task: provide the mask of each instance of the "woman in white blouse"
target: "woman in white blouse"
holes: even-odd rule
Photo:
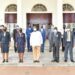
[[[39,26],[38,28],[39,24],[38,26],[36,25],[34,25],[33,28],[34,31],[31,33],[30,40],[30,44],[32,47],[33,52],[33,56],[34,62],[39,62],[40,54],[41,44],[42,46],[43,41],[41,33],[39,30]]]

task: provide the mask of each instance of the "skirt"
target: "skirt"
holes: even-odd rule
[[[18,51],[18,53],[24,53],[25,49],[26,48],[22,45],[18,45],[17,49]]]
[[[1,49],[2,53],[8,53],[9,51],[9,44],[7,43],[2,43],[1,45]]]

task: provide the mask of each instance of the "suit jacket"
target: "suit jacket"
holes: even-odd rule
[[[25,44],[25,34],[23,33],[21,33],[21,37],[19,33],[17,33],[16,37],[16,41],[17,45],[23,46],[22,45],[24,46]]]
[[[58,32],[57,31],[56,36],[53,32],[53,44],[56,44],[54,45],[59,47],[61,43],[61,34],[62,33]]]
[[[0,29],[0,41],[1,43],[1,38],[2,32]]]
[[[54,32],[50,29],[48,29],[48,38],[51,43],[53,43]]]
[[[42,30],[40,30],[42,35],[43,41],[47,40],[46,39],[46,30],[44,29]]]
[[[11,40],[10,37],[10,33],[8,32],[7,31],[5,36],[4,37],[4,32],[2,32],[1,35],[1,43],[5,43],[9,44],[10,40]]]
[[[32,28],[28,28],[27,27],[26,32],[27,39],[30,38],[30,34],[34,31],[33,30]]]
[[[66,46],[67,40],[67,32],[65,30],[63,37],[63,42],[64,46]],[[74,42],[73,41],[74,36],[73,38],[73,32],[71,30],[71,43],[72,47]]]

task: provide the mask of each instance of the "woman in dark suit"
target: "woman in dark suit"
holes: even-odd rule
[[[9,49],[10,39],[10,35],[8,31],[7,33],[7,28],[5,27],[4,26],[3,31],[1,35],[1,50],[3,54],[3,63],[6,62],[8,62],[8,57]]]
[[[16,39],[16,45],[19,55],[19,62],[22,63],[23,62],[23,58],[25,49],[25,34],[23,33],[21,28],[17,30],[18,34],[17,32]]]

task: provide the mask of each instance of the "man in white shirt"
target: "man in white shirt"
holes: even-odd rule
[[[39,62],[40,54],[40,49],[43,42],[42,36],[40,31],[38,31],[38,29],[36,25],[33,27],[33,32],[31,33],[30,40],[30,44],[32,47],[33,52],[33,56],[34,62]]]

